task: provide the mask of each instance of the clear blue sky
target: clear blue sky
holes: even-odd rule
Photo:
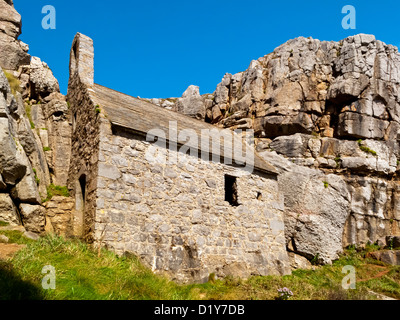
[[[93,38],[95,47],[95,82],[134,96],[153,98],[179,97],[190,84],[199,85],[201,94],[213,92],[225,73],[236,73],[247,69],[251,60],[264,56],[286,41],[299,36],[311,37],[322,40],[339,40],[356,33],[368,33],[389,44],[400,46],[400,1],[340,0],[319,1],[309,0],[298,1],[236,0],[176,1],[134,0],[106,1],[102,0],[14,0],[15,7],[22,16],[23,22],[21,40],[30,45],[30,54],[47,62],[59,81],[62,93],[67,92],[69,55],[70,46],[76,32],[81,32]],[[357,30],[344,30],[340,24],[344,16],[341,12],[343,5],[353,5],[357,11]],[[44,5],[53,5],[56,9],[56,30],[44,30],[41,25],[44,16],[41,12]]]

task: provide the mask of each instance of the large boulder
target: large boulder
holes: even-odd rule
[[[32,232],[36,233],[40,233],[44,232],[45,228],[46,221],[45,212],[45,208],[39,205],[21,204],[20,207],[20,211],[22,222],[26,230]]]
[[[19,66],[29,64],[30,60],[30,55],[27,53],[29,48],[26,44],[17,39],[21,32],[21,17],[13,7],[12,2],[1,0],[0,1],[0,66],[9,70],[17,70]]]
[[[59,83],[46,63],[41,61],[39,57],[32,57],[29,68],[30,78],[31,93],[31,97],[35,99],[44,98],[54,92],[59,92]]]
[[[0,193],[0,221],[7,222],[11,225],[20,225],[20,219],[18,214],[17,209],[9,195],[4,193]]]
[[[315,170],[303,168],[305,169],[294,172],[290,172],[279,177],[279,187],[285,198],[285,234],[289,243],[294,251],[310,259],[315,257],[319,263],[328,263],[337,258],[342,251],[342,237],[345,224],[349,213],[350,199],[346,184],[341,177],[332,174],[326,175]]]
[[[339,176],[332,174],[325,174],[323,171],[298,165],[274,152],[266,151],[258,153],[279,171],[278,182],[280,192],[284,198],[285,206],[285,235],[289,249],[309,259],[315,259],[321,263],[331,263],[343,251],[342,238],[346,221],[350,213],[350,195],[346,182]]]
[[[19,201],[27,203],[36,204],[41,204],[41,199],[38,188],[38,185],[36,181],[35,175],[30,165],[27,172],[22,179],[18,182],[16,186],[11,189],[11,196]]]
[[[176,103],[175,110],[178,112],[191,117],[199,119],[204,119],[205,117],[206,111],[204,98],[200,95],[199,91],[199,87],[191,85],[188,88],[178,100]]]
[[[18,143],[17,139],[11,135],[9,127],[9,122],[8,118],[0,118],[0,172],[6,184],[15,185],[18,181],[24,177],[27,171],[27,167],[26,156],[22,148]]]
[[[19,13],[15,9],[12,4],[6,1],[0,1],[0,31],[6,34],[11,37],[16,38],[20,35],[21,31],[21,17]]]

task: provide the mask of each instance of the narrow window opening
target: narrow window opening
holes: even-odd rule
[[[77,42],[75,42],[73,46],[73,51],[74,57],[76,60],[77,56]]]
[[[229,202],[231,206],[239,206],[238,200],[237,183],[237,178],[229,175],[225,175],[225,201]]]
[[[262,200],[262,193],[261,192],[257,192],[257,200]]]
[[[73,121],[72,125],[73,127],[73,131],[77,130],[76,129],[77,114],[76,111],[73,116]]]
[[[82,174],[80,178],[76,180],[75,189],[75,209],[73,227],[74,231],[74,235],[80,237],[84,237],[85,213],[86,189],[86,175]]]
[[[86,197],[86,176],[84,175],[82,175],[79,179],[80,188],[82,197],[83,204],[83,208],[84,208]]]

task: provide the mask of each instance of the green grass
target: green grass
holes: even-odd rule
[[[44,152],[51,151],[51,148],[49,147],[43,147],[43,150]]]
[[[20,86],[21,84],[21,82],[14,76],[10,73],[3,70],[4,73],[9,83],[11,90],[11,91],[14,96],[17,92],[21,92],[22,91]]]
[[[40,183],[40,180],[37,175],[37,171],[34,167],[33,170],[34,174],[34,178],[35,180],[37,185],[41,184]]]
[[[0,219],[0,227],[8,226],[10,224],[8,222],[2,221]]]
[[[25,108],[26,114],[30,123],[31,129],[35,129],[35,125],[32,118],[31,109],[32,108],[30,104],[29,103],[25,103]]]
[[[288,287],[293,293],[291,300],[311,300],[375,299],[367,290],[370,290],[400,299],[400,267],[385,265],[368,257],[368,252],[378,249],[370,246],[365,250],[350,249],[331,265],[320,266],[313,270],[297,270],[286,276],[254,276],[247,280],[230,277],[223,279],[215,279],[215,275],[211,274],[206,284],[179,285],[160,275],[155,275],[134,256],[120,257],[105,249],[95,251],[88,245],[77,240],[69,240],[49,235],[37,241],[26,239],[18,231],[0,231],[0,234],[5,234],[13,242],[26,245],[26,247],[17,253],[13,259],[0,263],[0,299],[86,300],[157,300],[161,299],[170,300],[242,300],[275,300],[278,296],[278,288]],[[357,280],[366,280],[358,282],[355,290],[345,290],[340,286],[344,275],[341,269],[347,265],[353,265],[356,269]],[[40,272],[45,265],[52,265],[56,271],[56,290],[45,290],[40,287],[44,275]],[[381,277],[374,278],[382,269],[388,272]]]
[[[324,187],[327,188],[329,187],[329,183],[327,181],[323,181]]]
[[[69,197],[70,195],[68,188],[65,186],[59,186],[52,184],[50,184],[47,188],[47,197],[42,201],[43,203],[51,200],[53,196],[58,196]]]
[[[142,265],[136,257],[119,257],[106,250],[102,250],[99,257],[97,251],[93,250],[87,245],[76,240],[65,240],[58,237],[48,236],[29,244],[2,268],[0,264],[0,269],[12,270],[14,276],[10,279],[0,277],[0,298],[6,299],[18,296],[19,285],[14,289],[10,282],[14,282],[16,278],[36,289],[29,290],[27,294],[35,293],[30,299],[73,300],[115,300],[138,299],[142,300],[175,299],[188,299],[192,298],[189,287],[180,286],[161,276],[156,276],[147,268]],[[41,270],[46,265],[52,265],[56,271],[56,290],[43,290],[40,285],[43,277]],[[7,287],[10,291],[5,291]]]
[[[377,156],[377,155],[376,151],[373,150],[367,147],[362,144],[363,143],[362,139],[360,139],[357,141],[359,146],[360,150],[364,151],[364,152],[372,154],[373,156]]]

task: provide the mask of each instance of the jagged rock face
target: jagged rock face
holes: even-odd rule
[[[285,229],[288,248],[310,259],[318,257],[319,262],[328,263],[337,258],[343,246],[373,242],[383,242],[387,234],[400,234],[397,174],[400,156],[398,140],[400,101],[400,55],[396,48],[376,40],[374,36],[361,34],[347,38],[339,42],[328,42],[300,37],[289,41],[276,49],[272,53],[252,62],[246,71],[234,75],[226,74],[214,92],[212,104],[207,107],[205,120],[220,126],[233,129],[255,129],[257,151],[280,170],[279,187],[285,199]]]
[[[27,45],[17,39],[21,32],[21,17],[18,12],[14,9],[12,1],[8,1],[0,0],[0,46],[1,50],[0,61],[0,65],[4,68],[10,70],[15,70],[22,65],[29,64],[30,59],[30,55],[27,53],[29,48]]]
[[[54,92],[59,92],[59,84],[56,78],[54,77],[52,72],[46,63],[41,61],[39,57],[32,57],[29,67],[26,72],[29,76],[30,97],[37,100],[44,98]]]
[[[226,74],[214,93],[214,100],[207,113],[211,122],[219,121],[225,128],[238,125],[237,118],[250,118],[252,125],[259,137],[274,138],[278,136],[299,133],[319,133],[323,136],[344,138],[387,139],[395,133],[393,127],[398,129],[400,106],[399,102],[400,78],[400,55],[395,47],[376,40],[373,36],[363,34],[347,38],[340,42],[329,42],[303,38],[291,40],[274,50],[274,52],[251,63],[247,71],[234,75]],[[224,116],[221,122],[219,114],[216,105]]]
[[[12,1],[0,0],[0,67],[0,126],[0,220],[15,224],[23,224],[26,230],[42,234],[45,230],[45,210],[41,205],[42,199],[46,197],[47,188],[51,182],[60,185],[66,185],[70,150],[70,129],[69,112],[65,97],[59,93],[59,85],[46,63],[35,57],[31,58],[27,52],[29,47],[16,39],[21,33],[21,17],[14,9]],[[11,91],[8,77],[13,84]],[[6,76],[2,69],[9,70]]]

